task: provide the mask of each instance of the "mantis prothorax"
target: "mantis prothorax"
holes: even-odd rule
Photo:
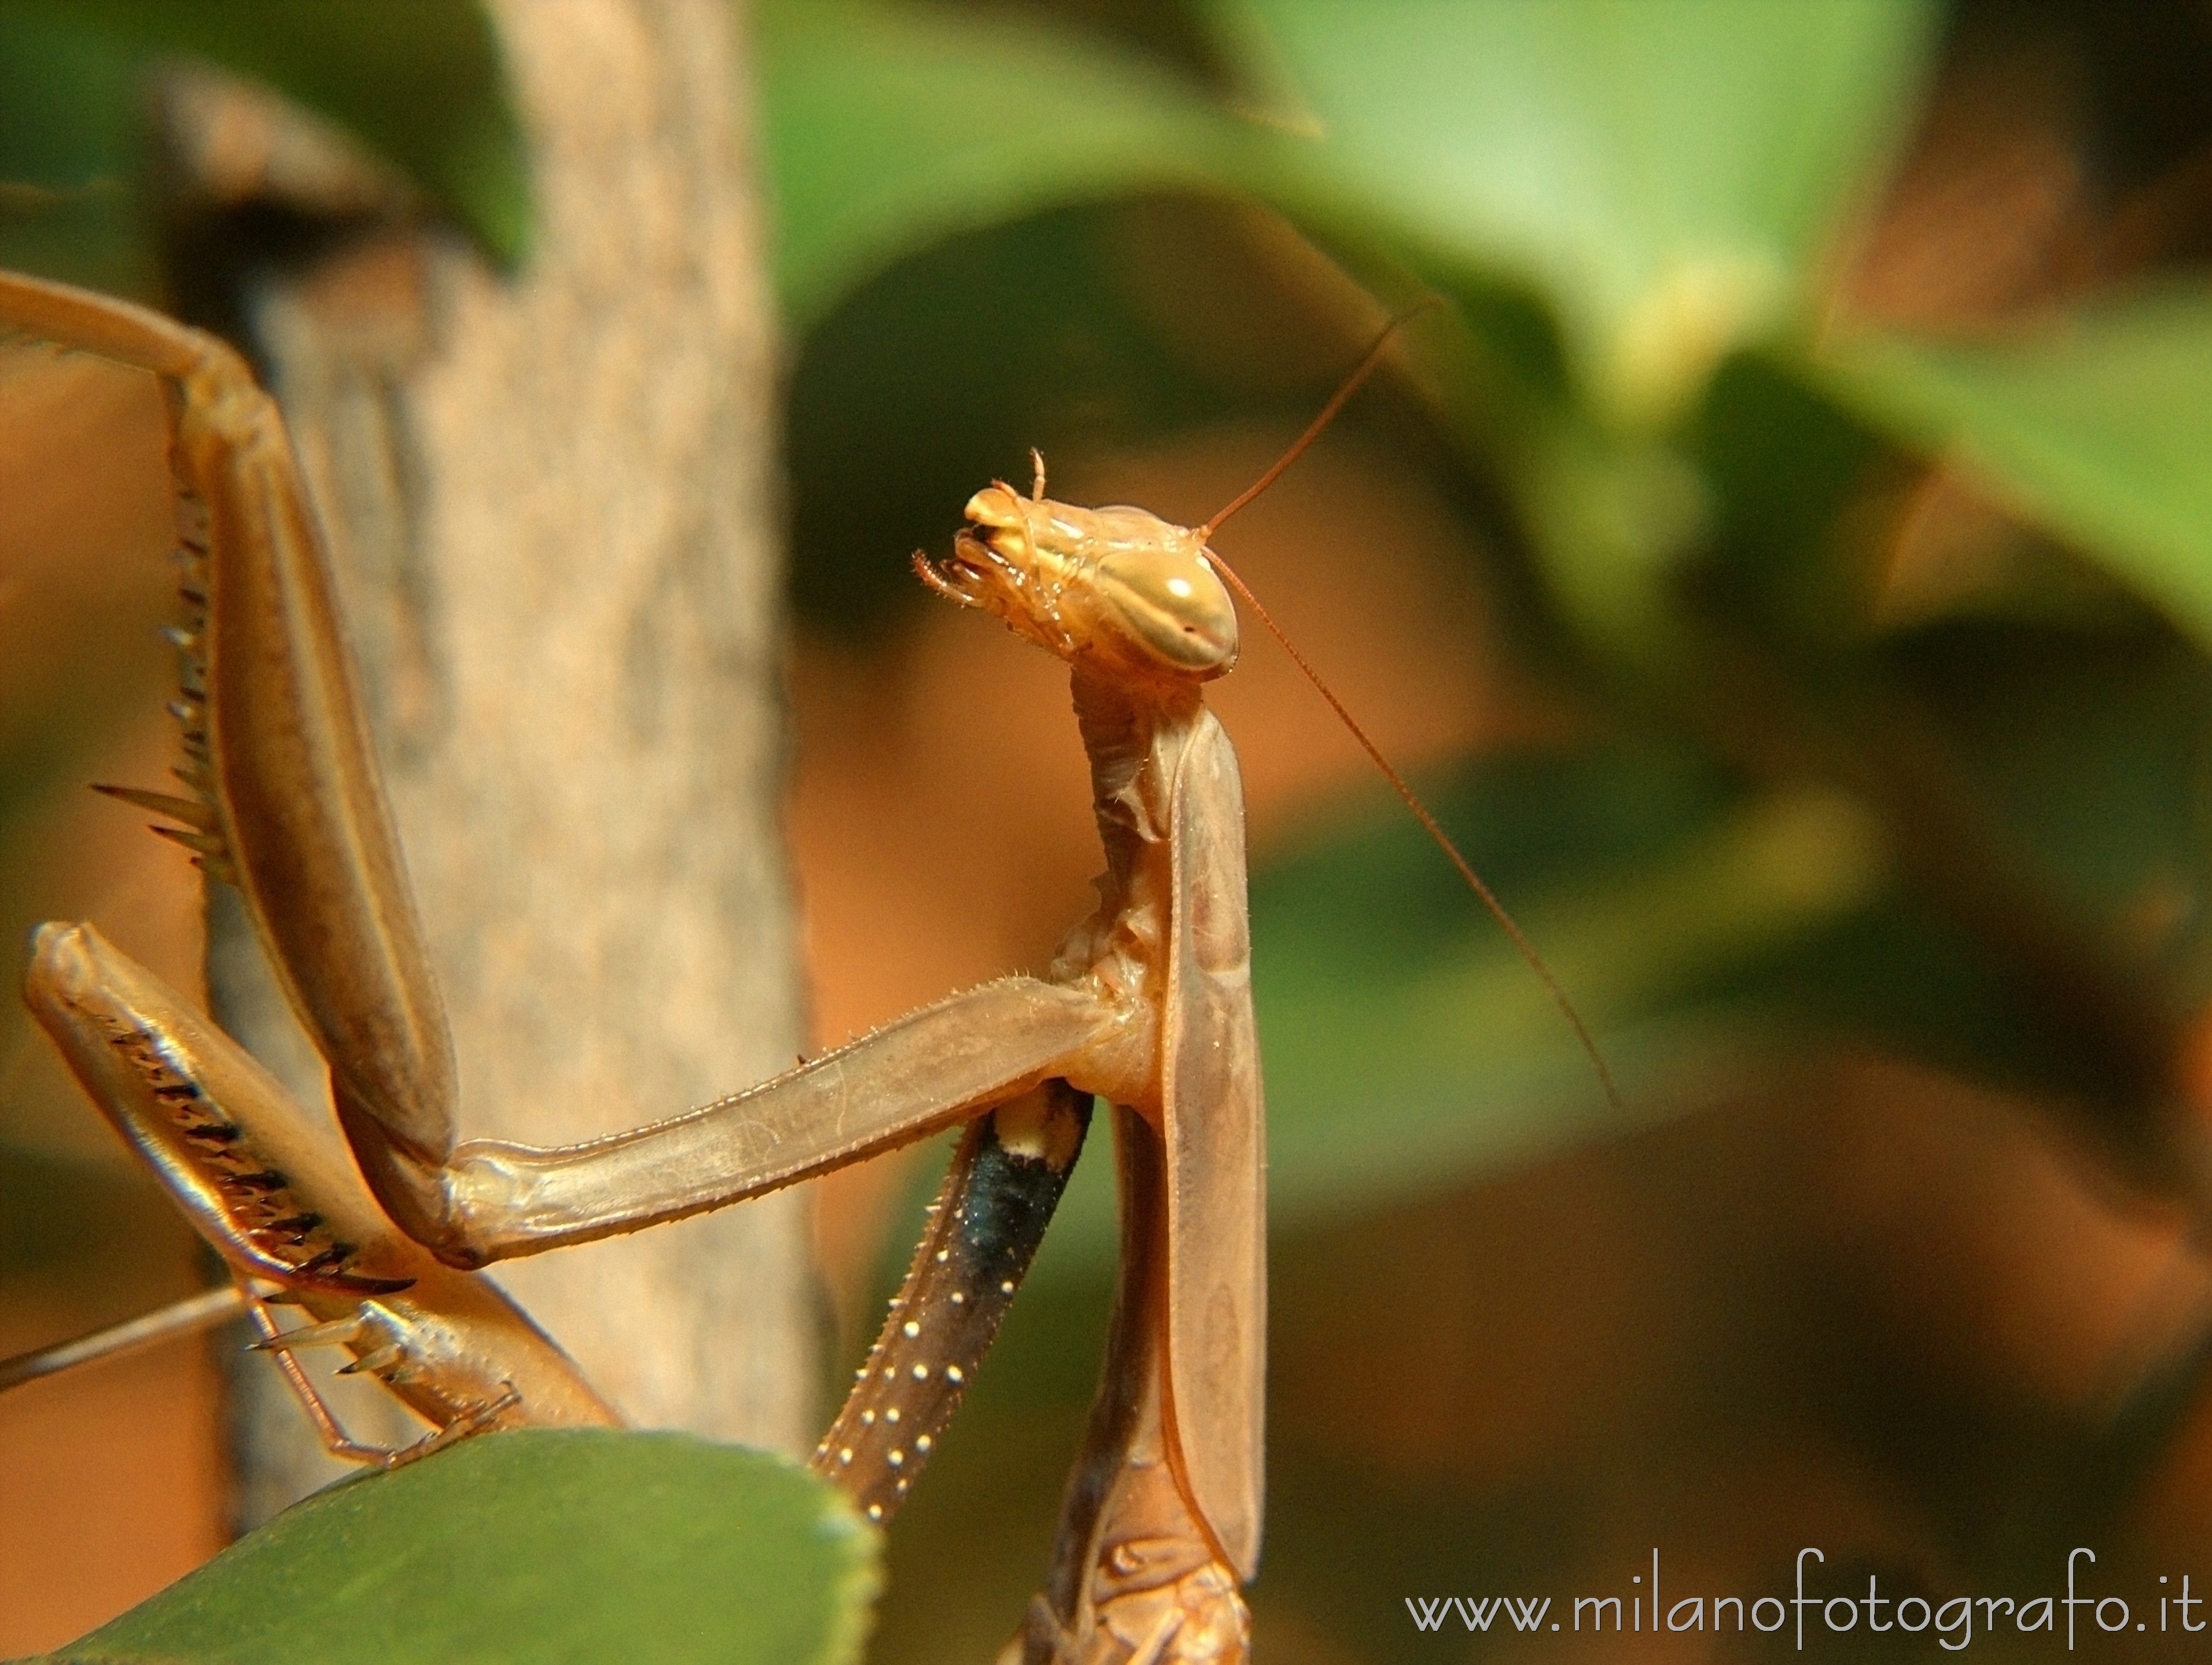
[[[904,1495],[1016,1285],[1077,1150],[1091,1097],[1115,1104],[1124,1248],[1104,1383],[1068,1494],[1053,1572],[1008,1656],[1039,1662],[1239,1659],[1249,1627],[1238,1587],[1255,1571],[1261,1536],[1264,1345],[1264,1127],[1249,980],[1242,795],[1234,752],[1200,690],[1236,663],[1237,618],[1206,539],[1249,492],[1201,527],[1179,528],[1135,507],[1082,508],[1047,499],[1042,459],[1028,496],[997,483],[974,495],[950,558],[915,562],[925,581],[1068,660],[1108,866],[1097,911],[1068,936],[1046,978],[1009,977],[930,1005],[755,1089],[635,1131],[560,1150],[455,1139],[452,1057],[357,703],[318,542],[276,412],[228,349],[149,313],[29,280],[0,277],[0,322],[152,371],[169,388],[189,599],[203,615],[184,635],[187,797],[124,790],[241,891],[283,983],[325,1060],[351,1155],[315,1144],[312,1124],[234,1045],[84,927],[41,931],[27,997],[94,1095],[234,1267],[304,1305],[319,1322],[277,1343],[343,1342],[451,1438],[488,1426],[612,1419],[557,1349],[472,1272],[489,1263],[716,1208],[971,1121],[906,1290],[817,1461],[882,1520]],[[1388,335],[1275,471],[1297,453],[1378,359]]]

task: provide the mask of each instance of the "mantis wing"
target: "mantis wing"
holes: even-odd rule
[[[1163,1068],[1168,1243],[1168,1402],[1175,1457],[1196,1510],[1242,1580],[1256,1571],[1262,1510],[1266,1285],[1264,1114],[1251,991],[1242,784],[1231,743],[1209,712],[1194,723],[1177,771],[1172,803],[1173,884]]]

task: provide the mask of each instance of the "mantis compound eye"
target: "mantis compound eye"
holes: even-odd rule
[[[1097,574],[1100,596],[1123,627],[1131,642],[1164,667],[1202,678],[1222,675],[1235,665],[1238,649],[1237,619],[1225,588],[1200,550],[1170,547],[1117,549],[1100,561]]]

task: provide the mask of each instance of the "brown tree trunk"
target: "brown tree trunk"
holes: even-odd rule
[[[410,870],[457,1036],[465,1134],[567,1143],[674,1113],[787,1066],[801,1040],[793,921],[777,814],[783,779],[779,569],[773,467],[773,341],[745,100],[745,36],[726,0],[496,0],[496,15],[535,167],[537,238],[524,270],[502,277],[452,240],[410,233],[365,240],[249,300],[249,313],[326,518]],[[635,1421],[789,1449],[803,1440],[812,1384],[811,1305],[798,1200],[787,1196],[502,1269],[499,1276]],[[273,1399],[273,1372],[246,1370],[240,1514],[256,1519],[314,1480],[297,1460],[299,1417]],[[257,994],[234,922],[216,920],[210,964],[218,1007],[264,1057],[283,1046],[270,1000]]]

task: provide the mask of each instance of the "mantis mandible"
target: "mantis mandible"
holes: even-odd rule
[[[152,313],[56,286],[0,276],[0,322],[153,372],[168,392],[191,620],[181,634],[186,795],[110,789],[167,819],[213,876],[237,884],[282,981],[325,1061],[350,1160],[231,1042],[85,927],[40,931],[27,997],[90,1091],[240,1274],[306,1308],[315,1323],[283,1335],[255,1303],[275,1350],[338,1342],[434,1424],[414,1453],[364,1453],[325,1422],[333,1449],[389,1462],[487,1427],[614,1419],[556,1348],[474,1272],[486,1264],[713,1209],[972,1121],[908,1282],[852,1397],[815,1460],[882,1521],[905,1495],[1015,1289],[1080,1142],[1091,1097],[1115,1104],[1124,1248],[1104,1383],[1069,1492],[1053,1573],[1009,1655],[1034,1662],[1242,1658],[1249,1625],[1238,1589],[1256,1571],[1261,1523],[1264,1339],[1264,1127],[1249,979],[1242,797],[1234,752],[1200,691],[1236,662],[1237,617],[1207,538],[1309,443],[1382,354],[1387,333],[1306,434],[1261,483],[1201,527],[1179,528],[1135,507],[1085,509],[1048,499],[1041,458],[1029,496],[998,483],[973,496],[950,558],[915,563],[926,582],[1068,660],[1107,863],[1098,910],[1066,939],[1047,977],[1008,977],[926,1006],[754,1089],[634,1131],[562,1149],[457,1139],[452,1054],[381,793],[314,526],[275,408],[227,347]]]

